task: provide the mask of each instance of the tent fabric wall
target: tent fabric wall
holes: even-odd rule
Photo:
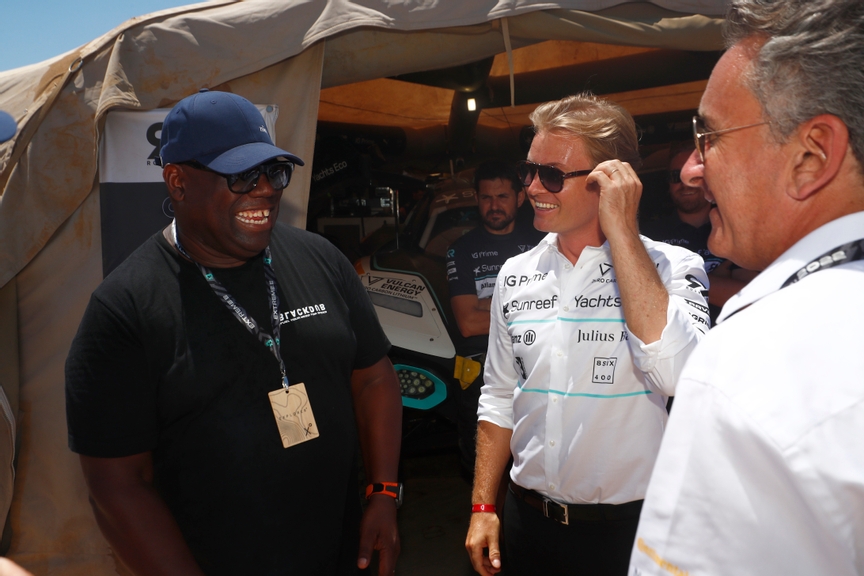
[[[232,91],[261,104],[278,104],[277,144],[301,155],[310,169],[299,170],[284,196],[280,219],[303,226],[309,185],[320,87],[466,63],[504,51],[499,18],[507,18],[514,47],[551,39],[586,40],[674,48],[717,49],[720,43],[717,19],[680,13],[721,14],[724,0],[624,4],[620,0],[537,2],[527,0],[458,2],[383,2],[379,0],[250,0],[208,2],[135,19],[83,47],[44,63],[0,74],[0,107],[18,119],[21,129],[16,139],[0,146],[0,322],[0,362],[18,362],[15,367],[0,367],[0,384],[11,390],[20,387],[19,412],[20,451],[11,512],[13,539],[9,556],[37,574],[115,574],[119,570],[93,519],[76,456],[66,448],[64,377],[65,357],[90,294],[102,278],[97,153],[103,118],[112,108],[143,109],[167,107],[203,86]],[[578,10],[604,10],[592,15]]]

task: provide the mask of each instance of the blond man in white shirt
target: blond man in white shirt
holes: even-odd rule
[[[708,328],[706,278],[701,257],[687,250],[652,241],[639,235],[636,216],[642,186],[633,168],[639,161],[634,119],[620,107],[587,94],[541,105],[531,116],[536,134],[526,160],[516,166],[535,211],[535,227],[550,234],[532,250],[509,260],[500,271],[492,303],[489,348],[480,405],[472,520],[466,542],[473,566],[480,574],[495,574],[503,568],[507,574],[625,574],[644,493],[667,417],[665,405],[687,355]],[[511,455],[514,459],[502,525],[493,505],[502,473]]]

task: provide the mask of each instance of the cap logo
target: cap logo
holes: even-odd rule
[[[263,126],[259,126],[259,131],[262,132],[266,134],[267,132],[266,128]]]

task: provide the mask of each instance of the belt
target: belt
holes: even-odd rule
[[[545,517],[565,525],[575,521],[611,521],[633,519],[638,519],[644,500],[638,500],[622,504],[560,504],[539,494],[533,490],[529,490],[510,482],[509,488],[513,495],[530,506],[542,512]]]

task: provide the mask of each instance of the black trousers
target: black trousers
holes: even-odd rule
[[[506,576],[553,576],[557,575],[614,576],[626,576],[631,552],[638,524],[638,510],[629,518],[614,520],[587,520],[571,519],[569,524],[565,525],[545,517],[542,512],[515,496],[512,490],[508,490],[503,516],[502,574]]]

